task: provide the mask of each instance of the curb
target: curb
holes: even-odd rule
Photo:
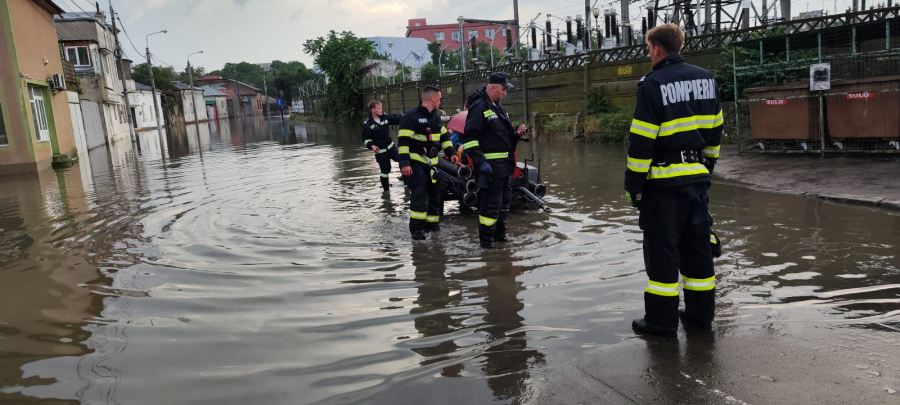
[[[748,188],[756,190],[780,194],[784,194],[802,196],[838,203],[875,207],[900,211],[900,200],[893,200],[882,197],[869,197],[857,195],[839,194],[822,194],[818,193],[784,189],[769,189],[735,181],[730,180],[726,181],[715,181],[715,183]]]

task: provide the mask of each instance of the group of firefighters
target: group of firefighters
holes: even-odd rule
[[[675,336],[680,316],[684,324],[705,329],[711,328],[714,316],[715,286],[713,259],[720,251],[720,241],[712,232],[707,193],[722,137],[723,119],[716,83],[710,71],[685,63],[680,53],[684,40],[684,32],[675,24],[664,24],[649,31],[645,40],[654,69],[640,80],[635,111],[630,131],[624,186],[627,201],[639,210],[639,226],[644,231],[643,248],[648,283],[644,291],[645,316],[632,322],[632,328],[639,332],[665,336]],[[450,134],[443,124],[438,110],[441,102],[441,89],[432,85],[424,88],[419,106],[400,115],[385,115],[377,100],[368,104],[371,116],[363,125],[364,145],[373,151],[381,169],[381,184],[388,191],[391,160],[398,161],[406,184],[411,189],[409,229],[414,240],[424,240],[426,233],[438,231],[443,208],[440,193],[432,173],[440,149],[454,164],[470,163],[478,179],[479,243],[484,248],[494,248],[494,242],[508,242],[506,220],[510,205],[510,177],[515,169],[515,148],[529,130],[523,125],[515,128],[500,101],[512,87],[507,73],[491,73],[486,87],[469,96],[466,102],[468,109],[462,133]],[[398,147],[393,144],[387,128],[391,125],[399,125]],[[679,310],[679,272],[682,280],[686,308]],[[459,153],[450,135],[458,136],[463,153]]]

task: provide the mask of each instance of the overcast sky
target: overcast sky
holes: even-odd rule
[[[261,62],[298,60],[311,67],[313,58],[303,53],[303,44],[306,40],[326,35],[329,30],[354,32],[359,37],[384,36],[405,36],[408,18],[427,18],[429,24],[454,23],[458,16],[488,19],[513,19],[513,0],[254,0],[111,0],[134,44],[135,50],[123,34],[120,38],[127,55],[137,63],[142,59],[146,34],[165,29],[168,33],[150,37],[150,51],[161,61],[183,70],[188,53],[204,50],[204,54],[191,56],[192,63],[209,71],[219,69],[227,62]],[[539,11],[543,13],[537,21],[544,23],[547,13],[557,16],[584,14],[584,0],[519,0],[519,14],[522,25],[526,25]],[[835,1],[793,0],[794,14],[808,9],[834,9]],[[92,11],[94,7],[90,0],[53,0],[66,11],[80,11],[76,6]],[[608,0],[589,0],[603,10],[621,2]],[[647,2],[642,0],[632,5],[631,17],[640,22],[639,8]],[[100,0],[100,7],[108,12],[110,0]],[[841,7],[849,0],[837,0]]]

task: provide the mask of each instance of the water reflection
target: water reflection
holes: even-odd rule
[[[711,207],[726,253],[717,263],[719,276],[717,336],[690,334],[678,343],[636,339],[628,323],[642,312],[643,266],[636,212],[628,207],[620,190],[624,151],[615,146],[527,143],[518,153],[539,156],[553,214],[522,210],[510,214],[511,243],[494,252],[477,249],[476,220],[448,203],[441,231],[422,243],[411,244],[406,230],[408,197],[399,185],[382,194],[372,153],[360,147],[357,129],[323,124],[236,119],[171,130],[168,160],[143,148],[156,134],[143,136],[140,154],[127,143],[94,149],[76,168],[30,176],[0,177],[0,394],[22,404],[50,398],[91,403],[391,403],[528,402],[551,371],[575,363],[597,377],[614,378],[621,364],[648,371],[654,395],[665,402],[701,401],[702,394],[671,397],[688,375],[707,382],[720,378],[721,337],[763,330],[780,343],[787,336],[822,336],[822,342],[870,338],[864,349],[884,354],[887,365],[897,359],[887,340],[896,333],[900,290],[900,214],[720,185],[711,188]],[[621,354],[597,361],[593,356],[604,349]]]

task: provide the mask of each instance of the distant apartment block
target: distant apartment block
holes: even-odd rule
[[[446,46],[445,50],[455,50],[460,48],[460,27],[457,22],[446,24],[428,25],[425,19],[409,19],[406,35],[407,38],[422,38],[429,42],[440,42]],[[507,35],[511,35],[511,43],[516,43],[516,31],[513,26],[514,22],[509,20],[509,25],[498,25],[474,23],[465,23],[463,28],[466,40],[474,38],[478,41],[490,43],[493,38],[493,45],[504,51],[507,43]]]

